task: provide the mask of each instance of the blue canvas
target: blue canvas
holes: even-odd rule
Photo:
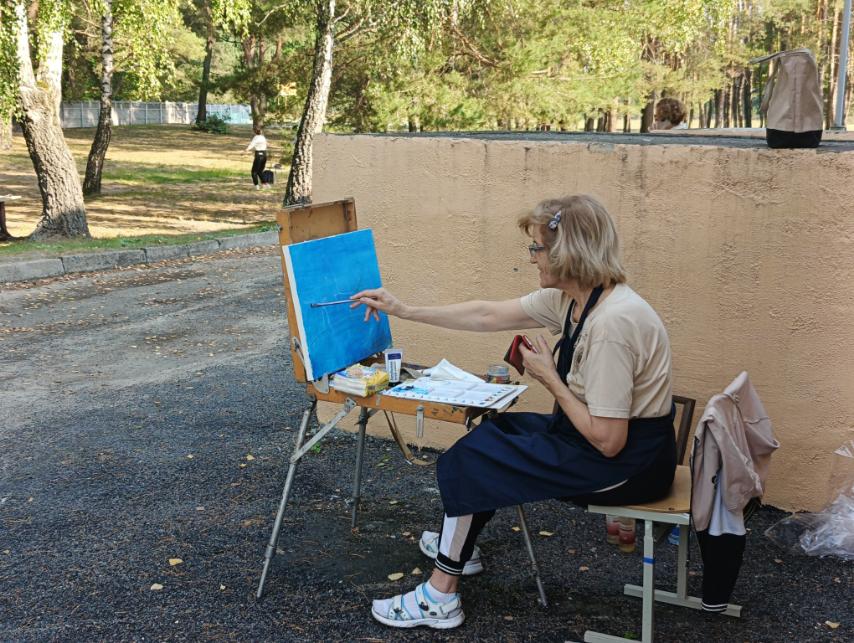
[[[305,365],[307,378],[311,381],[342,369],[393,345],[387,316],[381,313],[379,322],[373,319],[364,323],[364,307],[352,309],[346,304],[312,308],[311,304],[346,299],[360,290],[380,287],[382,283],[371,229],[366,229],[290,245],[283,247]]]

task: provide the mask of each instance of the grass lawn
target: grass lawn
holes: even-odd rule
[[[277,172],[275,189],[255,191],[249,173],[252,155],[243,151],[251,138],[250,126],[234,126],[226,136],[197,132],[184,125],[154,126],[115,127],[104,169],[101,196],[86,198],[87,216],[93,241],[38,244],[15,242],[0,243],[0,256],[30,252],[49,254],[95,248],[124,248],[201,239],[272,226],[281,201],[288,166]],[[21,136],[16,134],[12,151],[0,156],[0,195],[14,195],[22,198],[6,202],[8,229],[14,236],[27,236],[35,227],[41,214],[41,198],[32,164]],[[94,129],[65,129],[65,137],[75,157],[82,180]],[[290,130],[268,134],[272,150],[268,167],[276,161],[283,148],[281,136],[292,136]]]

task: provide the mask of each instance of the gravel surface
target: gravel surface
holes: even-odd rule
[[[4,287],[0,300],[0,640],[258,640],[317,641],[454,640],[551,641],[580,640],[588,628],[619,635],[640,634],[640,601],[620,595],[623,582],[641,582],[640,553],[622,554],[604,541],[604,519],[558,501],[529,506],[528,514],[535,537],[551,607],[540,610],[513,510],[500,511],[480,538],[487,571],[463,583],[466,624],[454,632],[394,631],[375,623],[369,615],[370,599],[408,590],[422,578],[411,571],[431,569],[415,542],[422,528],[437,529],[441,508],[433,467],[407,466],[391,442],[369,438],[365,458],[364,502],[358,531],[350,532],[348,499],[354,462],[355,436],[335,431],[301,466],[263,602],[253,597],[297,425],[308,399],[290,375],[279,259],[270,251],[240,251],[210,257]],[[761,534],[785,513],[766,507],[752,520],[746,559],[732,600],[745,606],[742,620],[661,605],[656,608],[656,632],[661,641],[851,641],[854,566],[834,560],[792,556],[779,550]],[[675,547],[664,545],[659,549],[658,580],[663,587],[674,583]],[[693,546],[689,587],[696,596],[701,578],[698,550]],[[393,571],[407,574],[400,582],[386,580]]]

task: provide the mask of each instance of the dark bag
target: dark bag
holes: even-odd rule
[[[274,183],[275,173],[270,170],[264,170],[261,175],[261,179],[262,183],[271,185]]]

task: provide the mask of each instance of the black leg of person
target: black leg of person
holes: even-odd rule
[[[522,505],[518,505],[517,510],[518,516],[526,547],[532,566],[539,595],[539,602],[544,608],[548,608],[547,600],[538,564],[533,547],[532,541],[530,535],[524,510]]]

